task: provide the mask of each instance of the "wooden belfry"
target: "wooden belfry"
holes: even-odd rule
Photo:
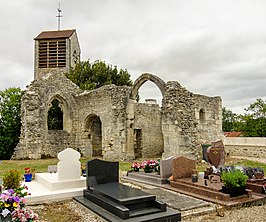
[[[70,30],[44,31],[39,34],[35,39],[35,76],[34,74],[35,79],[39,79],[49,73],[64,72],[69,72],[71,67],[75,67],[76,63],[78,63],[80,59],[80,48],[76,32],[76,30],[72,29]]]

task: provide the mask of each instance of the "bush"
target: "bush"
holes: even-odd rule
[[[223,172],[221,175],[221,179],[225,187],[231,188],[244,187],[245,187],[248,179],[248,176],[244,175],[240,170],[233,170],[235,171]]]
[[[5,189],[16,189],[20,187],[20,181],[21,177],[19,172],[16,170],[11,170],[7,172],[3,177],[3,185]]]

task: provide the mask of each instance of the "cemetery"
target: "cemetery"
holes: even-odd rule
[[[63,75],[79,60],[80,50],[76,30],[42,32],[35,39],[35,67],[34,80],[26,89],[22,98],[22,123],[20,139],[12,157],[13,161],[28,160],[42,160],[46,158],[58,158],[46,168],[36,172],[32,167],[25,167],[24,177],[16,170],[11,169],[3,174],[1,182],[0,211],[0,221],[38,221],[38,215],[29,208],[39,205],[68,200],[76,206],[83,207],[83,211],[98,219],[95,221],[156,222],[177,222],[190,215],[206,214],[217,211],[221,207],[229,208],[266,204],[266,180],[263,169],[239,165],[226,165],[226,158],[221,127],[222,121],[222,102],[220,97],[211,97],[195,94],[182,87],[177,81],[165,82],[157,76],[147,73],[142,74],[134,83],[132,87],[108,85],[89,91],[82,90]],[[162,106],[153,101],[139,104],[136,100],[139,88],[147,81],[152,81],[159,89],[163,95]],[[65,59],[60,67],[47,67],[48,59],[44,56],[49,44],[53,47],[58,46]],[[49,129],[48,118],[50,111],[56,102],[62,116],[62,128],[58,130]],[[198,166],[203,161],[205,165],[199,170]],[[204,150],[202,145],[212,143]],[[122,162],[128,166],[121,170]]]

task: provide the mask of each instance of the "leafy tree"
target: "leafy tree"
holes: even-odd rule
[[[261,99],[257,99],[256,102],[252,103],[249,107],[244,110],[246,111],[245,115],[241,116],[242,123],[240,128],[241,130],[244,134],[244,136],[251,137],[266,137],[266,102]]]
[[[239,125],[239,116],[231,111],[231,110],[224,107],[222,109],[223,122],[222,123],[222,128],[224,132],[237,131],[237,129]]]
[[[66,76],[83,90],[89,90],[101,87],[101,86],[110,84],[114,84],[118,86],[127,85],[132,85],[132,81],[130,79],[130,75],[127,70],[120,69],[119,71],[116,66],[114,66],[107,64],[103,61],[97,60],[92,63],[91,63],[89,59],[88,61],[82,61],[75,66],[75,68],[71,69],[69,73],[66,73]]]
[[[19,141],[20,132],[21,124],[21,118],[20,114],[21,108],[21,99],[22,93],[20,89],[21,88],[9,88],[3,91],[0,91],[0,159],[10,159],[13,153],[14,149]]]

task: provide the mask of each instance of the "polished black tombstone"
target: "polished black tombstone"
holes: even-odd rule
[[[87,162],[87,189],[83,193],[83,197],[75,197],[74,199],[81,203],[110,221],[161,221],[180,221],[180,213],[166,208],[166,204],[157,201],[155,196],[144,192],[138,189],[123,185],[119,183],[119,162],[110,162],[96,159]]]

